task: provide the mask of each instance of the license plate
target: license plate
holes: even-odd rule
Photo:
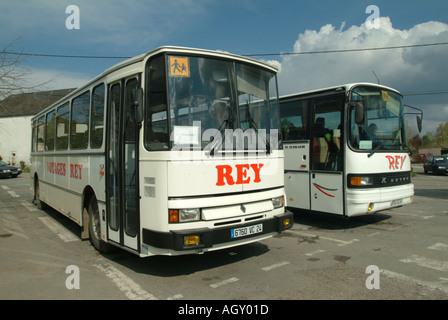
[[[395,199],[397,200],[392,200],[391,202],[391,206],[402,204],[403,200],[404,199]]]
[[[255,225],[246,227],[231,229],[231,236],[232,240],[234,238],[242,237],[255,234],[260,233],[263,231],[263,224],[259,224]]]

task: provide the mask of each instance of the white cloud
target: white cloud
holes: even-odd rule
[[[88,75],[80,73],[68,72],[64,72],[53,70],[44,70],[32,69],[31,74],[27,77],[26,82],[26,86],[37,86],[42,85],[43,87],[38,90],[51,90],[73,88],[77,88],[82,85],[87,83],[92,78]]]
[[[355,82],[377,82],[373,71],[377,75],[381,83],[406,93],[428,91],[447,90],[448,78],[448,46],[431,46],[399,49],[353,52],[318,54],[285,55],[282,60],[279,75],[279,85],[281,95]],[[448,24],[433,21],[416,25],[408,30],[395,29],[388,17],[380,17],[380,29],[369,29],[363,24],[359,26],[352,26],[344,31],[345,23],[338,29],[330,24],[322,26],[319,30],[307,30],[299,35],[292,48],[296,53],[336,50],[389,47],[444,42],[448,41]],[[424,116],[427,121],[425,130],[432,129],[439,121],[448,121],[447,98],[444,103],[429,101],[438,97],[426,96],[423,104],[416,106],[428,109]],[[434,112],[433,105],[437,105],[438,112]],[[405,98],[405,103],[413,100]]]

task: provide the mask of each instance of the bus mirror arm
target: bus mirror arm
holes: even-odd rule
[[[142,88],[136,88],[131,90],[132,94],[131,98],[133,102],[132,106],[134,115],[134,121],[139,124],[143,121],[143,92]]]
[[[417,112],[408,112],[404,114],[416,114],[417,125],[419,132],[419,134],[422,130],[422,128],[423,112],[421,109],[408,105],[405,104],[404,106],[412,109],[417,110]]]

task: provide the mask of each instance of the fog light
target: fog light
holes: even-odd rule
[[[184,244],[185,246],[189,246],[198,245],[199,243],[199,235],[191,235],[189,236],[185,236],[184,239]]]
[[[371,211],[373,210],[373,203],[369,203],[368,209],[366,210]]]
[[[285,228],[289,226],[290,224],[290,218],[285,218],[283,221],[283,225]]]

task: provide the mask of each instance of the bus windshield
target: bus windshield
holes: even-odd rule
[[[195,150],[238,150],[278,148],[279,117],[278,112],[278,98],[275,74],[264,69],[224,60],[200,57],[184,56],[167,56],[168,98],[168,112],[170,119],[170,136],[171,148],[191,148]]]
[[[349,124],[349,140],[352,148],[356,150],[376,152],[377,151],[406,150],[406,138],[403,117],[403,107],[402,96],[391,91],[380,88],[361,86],[353,89],[351,96]],[[359,110],[363,110],[362,115],[359,115]]]

